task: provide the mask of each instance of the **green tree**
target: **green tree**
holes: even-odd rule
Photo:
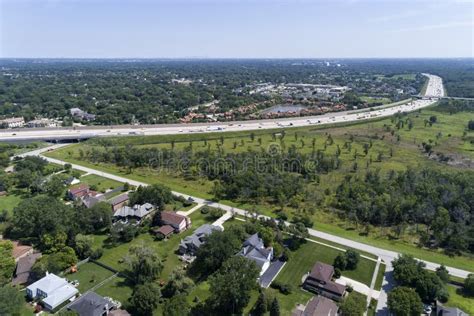
[[[474,274],[469,274],[467,278],[464,281],[464,291],[467,295],[472,296],[474,296]]]
[[[192,273],[199,275],[209,275],[218,270],[226,260],[234,256],[241,246],[241,240],[230,230],[226,230],[222,232],[215,232],[209,236],[205,244],[200,247],[197,252],[196,258],[192,264],[191,269]]]
[[[142,284],[154,281],[158,277],[162,270],[163,265],[160,259],[155,250],[142,244],[140,245],[135,245],[130,247],[128,255],[125,257],[125,261],[128,267],[128,273],[135,284]]]
[[[61,197],[64,193],[64,184],[61,176],[59,175],[54,175],[45,183],[44,188],[44,192],[48,195],[57,198]]]
[[[159,298],[161,294],[158,286],[154,283],[147,283],[145,284],[137,285],[134,290],[130,299],[130,302],[137,314],[143,316],[148,316],[153,314],[154,309],[156,309],[159,303]]]
[[[79,234],[78,233],[75,237],[75,246],[74,248],[79,258],[84,259],[88,257],[92,254],[92,248],[94,240],[95,239],[91,236]]]
[[[6,240],[0,240],[0,287],[7,283],[11,280],[16,264],[13,255],[13,245],[10,241]]]
[[[191,291],[194,286],[193,280],[186,276],[185,270],[180,266],[179,266],[174,269],[169,278],[168,282],[163,289],[163,295],[167,297],[172,297],[181,294],[187,294]]]
[[[419,316],[422,312],[422,302],[418,294],[415,290],[407,287],[397,287],[390,292],[389,291],[387,303],[389,310],[396,316]]]
[[[349,270],[355,270],[357,267],[358,263],[360,259],[360,254],[355,251],[350,249],[346,251],[344,255],[345,256],[346,266],[345,268]]]
[[[280,308],[278,299],[275,297],[270,306],[269,312],[270,310],[270,316],[280,316]]]
[[[333,266],[338,269],[342,271],[343,270],[345,270],[346,266],[346,257],[343,255],[345,254],[339,253],[334,260]]]
[[[184,316],[189,314],[191,310],[190,304],[188,303],[186,295],[177,295],[165,301],[164,305],[163,306],[163,315],[170,316]]]
[[[25,303],[24,297],[19,290],[8,285],[0,287],[0,315],[5,315],[20,316],[22,308]]]
[[[38,241],[40,237],[46,234],[54,234],[57,232],[68,232],[71,228],[71,221],[75,219],[72,208],[54,198],[47,196],[41,195],[32,198],[23,200],[13,211],[12,226],[12,234],[16,237],[31,238],[34,240]]]
[[[81,206],[76,209],[77,219],[78,223],[81,228],[81,232],[91,234],[103,230],[107,230],[111,228],[112,222],[112,213],[110,208],[110,204],[103,202],[99,202],[91,207],[87,208]]]
[[[171,191],[166,187],[158,184],[154,184],[149,186],[143,187],[141,186],[137,188],[137,190],[129,195],[130,203],[131,205],[149,203],[153,205],[157,208],[161,210],[165,204],[171,202],[172,198]]]
[[[241,313],[244,307],[248,304],[250,297],[250,292],[258,287],[256,281],[260,272],[255,263],[241,256],[233,256],[228,259],[216,273],[210,277],[209,281],[210,285],[210,295],[209,300],[213,309],[219,312],[229,314]]]
[[[259,295],[252,311],[252,315],[264,315],[267,311],[268,307],[268,303],[267,298],[264,291],[260,291]]]
[[[442,265],[436,269],[436,274],[444,283],[448,283],[449,281],[449,273],[445,266],[443,265]]]
[[[341,315],[344,316],[358,316],[363,315],[366,310],[366,301],[363,296],[356,295],[352,294],[349,294],[343,301],[340,306]]]

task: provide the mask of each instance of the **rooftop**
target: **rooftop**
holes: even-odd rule
[[[161,220],[175,225],[179,225],[183,220],[186,220],[186,216],[180,215],[174,212],[170,212],[164,211],[165,212],[161,212]]]
[[[87,292],[81,296],[76,300],[70,304],[67,308],[76,312],[81,316],[103,316],[104,312],[112,307],[109,301],[104,298],[93,292]]]

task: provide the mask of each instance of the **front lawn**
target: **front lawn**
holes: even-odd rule
[[[106,178],[96,175],[92,174],[88,174],[90,175],[83,176],[79,179],[82,183],[86,184],[92,187],[94,186],[99,192],[105,192],[108,190],[117,188],[122,186],[123,184],[120,182]]]

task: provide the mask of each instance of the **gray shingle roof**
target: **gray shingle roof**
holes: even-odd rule
[[[256,262],[256,264],[261,268],[268,260],[269,255],[271,254],[272,250],[271,248],[265,248],[264,244],[261,238],[260,239],[257,233],[248,238],[244,243],[242,248],[239,254],[243,256]]]
[[[94,292],[88,292],[83,295],[78,299],[69,305],[67,308],[76,312],[81,316],[99,316],[103,315],[105,311],[112,307],[109,301],[108,301]]]
[[[183,250],[186,249],[193,248],[197,249],[198,248],[205,242],[205,238],[213,233],[213,231],[217,230],[221,231],[222,229],[219,227],[212,225],[208,224],[204,224],[197,229],[195,231],[192,235],[188,236],[181,241],[180,246]]]
[[[142,218],[146,216],[151,213],[154,209],[152,205],[148,203],[146,203],[142,205],[134,205],[133,207],[125,206],[124,206],[120,208],[114,213],[114,217],[137,217]]]

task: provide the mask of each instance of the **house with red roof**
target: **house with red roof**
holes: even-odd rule
[[[73,200],[75,200],[83,197],[89,194],[90,190],[90,188],[89,186],[85,184],[82,184],[76,187],[68,189],[68,197]]]
[[[161,221],[162,225],[169,225],[173,227],[175,231],[175,232],[179,233],[186,230],[191,227],[191,220],[189,217],[178,214],[174,212],[164,211],[162,212],[161,213]]]

